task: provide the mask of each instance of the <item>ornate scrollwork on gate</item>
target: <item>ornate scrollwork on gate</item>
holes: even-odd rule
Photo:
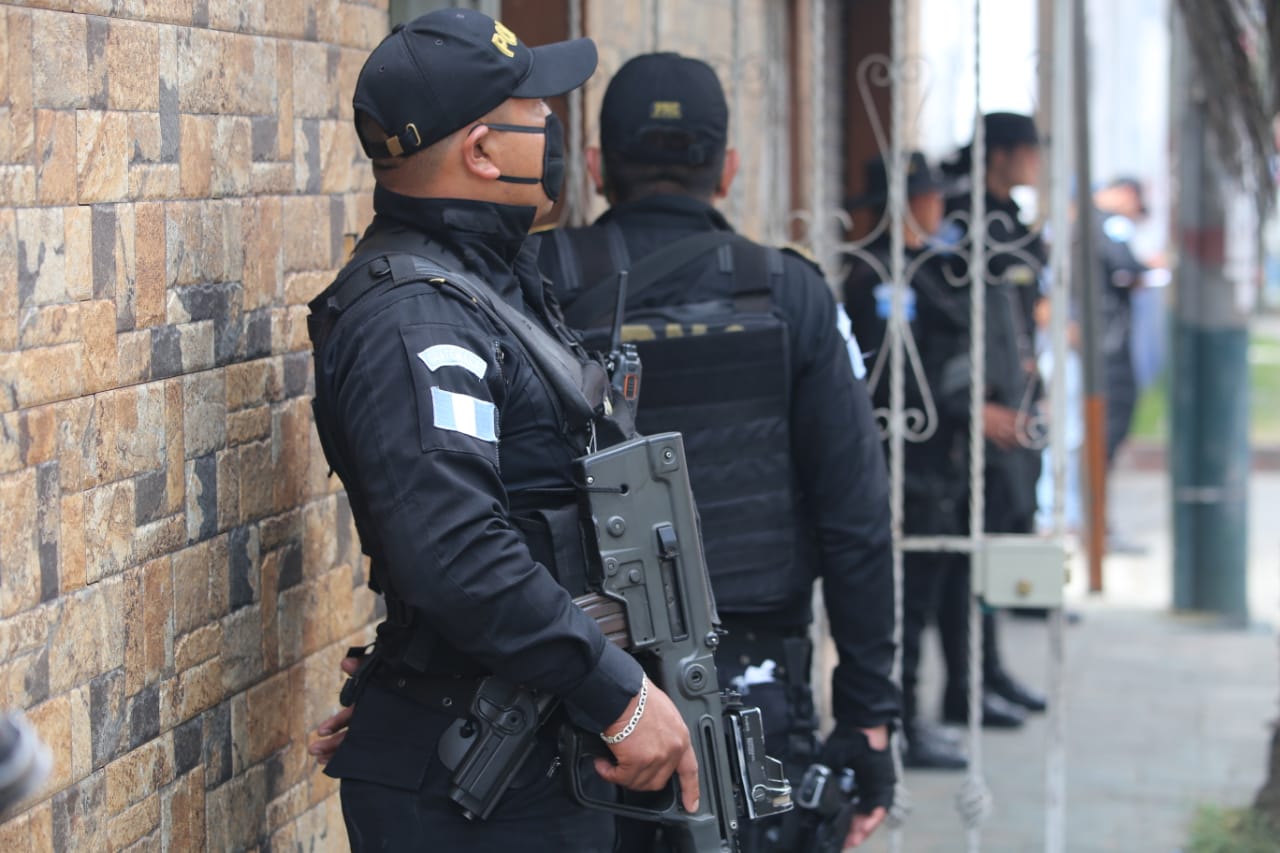
[[[990,264],[997,257],[1014,260],[1014,266],[1031,270],[1038,276],[1044,261],[1033,249],[1040,236],[1035,232],[1029,232],[1013,240],[999,240],[992,233],[1010,233],[1018,223],[1004,210],[987,210],[982,231],[986,235],[985,268],[981,277],[987,287],[1007,297],[1011,285],[1005,277],[994,274]],[[1018,332],[1022,339],[1023,359],[1030,362],[1019,398],[1015,423],[1018,444],[1026,449],[1041,450],[1048,446],[1049,417],[1039,393],[1043,384],[1035,365],[1035,329],[1021,327]],[[947,215],[945,228],[962,235],[950,249],[963,264],[944,268],[947,283],[958,290],[969,287],[974,279],[968,262],[971,257],[973,229],[970,225],[971,211],[957,210]],[[1038,280],[1016,286],[1039,287]]]
[[[918,443],[928,440],[938,429],[937,407],[906,311],[889,311],[883,344],[874,355],[866,378],[872,396],[888,376],[893,349],[900,340],[908,369],[919,393],[919,405],[906,406],[901,413],[900,430],[905,440]],[[895,61],[889,56],[877,54],[865,58],[859,65],[855,75],[860,98],[873,132],[879,152],[888,169],[891,187],[896,183],[900,188],[905,180],[904,151],[892,143],[875,106],[875,90],[905,85],[923,86],[929,66],[921,57],[906,57]],[[894,206],[887,203],[881,216],[868,233],[856,240],[837,242],[834,269],[836,280],[842,281],[848,276],[855,260],[867,265],[881,282],[904,292],[922,265],[945,251],[945,247],[934,244],[906,262],[899,277],[895,279],[892,258],[889,263],[869,249],[894,228],[910,227],[915,224],[905,203],[900,203],[900,220],[895,224]],[[874,412],[882,437],[887,437],[894,424],[890,407],[876,407]],[[853,224],[847,211],[842,208],[830,212],[842,234],[852,233]],[[797,219],[806,220],[805,212],[798,212]],[[813,225],[810,215],[805,224]],[[894,298],[904,298],[900,292]]]

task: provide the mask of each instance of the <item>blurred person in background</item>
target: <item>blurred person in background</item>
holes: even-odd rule
[[[1027,115],[999,112],[983,116],[985,136],[985,262],[979,276],[969,266],[971,192],[967,189],[948,198],[946,239],[957,247],[947,273],[965,295],[976,282],[986,287],[983,429],[986,438],[983,529],[988,533],[1024,534],[1035,532],[1036,488],[1040,473],[1040,450],[1030,430],[1042,393],[1034,346],[1035,309],[1047,256],[1043,242],[1022,220],[1021,211],[1011,192],[1017,187],[1038,185],[1042,162],[1039,136],[1033,120]],[[959,723],[967,719],[968,674],[967,657],[959,652],[968,649],[970,584],[969,571],[947,573],[937,616],[947,658],[943,720]],[[997,614],[984,606],[982,725],[992,728],[1016,728],[1024,723],[1026,711],[1044,711],[1046,698],[1006,672],[999,653]],[[970,144],[944,165],[944,171],[962,180],[972,172],[972,148]],[[962,508],[963,529],[969,529],[969,505]]]
[[[1116,455],[1129,435],[1141,388],[1135,361],[1135,295],[1151,282],[1159,285],[1167,281],[1168,272],[1138,259],[1133,243],[1138,227],[1149,216],[1143,186],[1137,178],[1122,175],[1096,191],[1093,195],[1097,252],[1101,277],[1099,284],[1102,323],[1099,336],[1102,352],[1106,406],[1106,456],[1108,469],[1113,469]],[[1108,550],[1117,553],[1142,553],[1144,548],[1116,531],[1109,530]]]
[[[907,212],[901,225],[908,285],[904,293],[909,335],[905,340],[904,410],[922,413],[919,420],[907,416],[928,437],[904,442],[904,534],[909,535],[966,535],[961,510],[966,500],[969,409],[969,306],[967,296],[947,282],[948,252],[935,240],[943,219],[945,181],[920,152],[911,152],[907,161]],[[968,760],[953,736],[920,717],[917,699],[917,680],[924,629],[937,609],[947,573],[967,575],[967,560],[960,554],[909,552],[904,555],[902,659],[903,722],[906,745],[904,764],[916,768],[964,769]],[[892,222],[851,258],[852,266],[842,289],[855,336],[871,359],[868,381],[877,412],[889,410],[891,381],[889,321],[891,313]],[[889,181],[885,161],[878,157],[865,165],[865,193],[846,202],[849,209],[870,208],[877,223],[886,217]]]

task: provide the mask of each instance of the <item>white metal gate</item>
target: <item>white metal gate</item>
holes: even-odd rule
[[[857,92],[846,91],[839,69],[842,15],[856,14],[857,4],[825,0],[719,0],[732,23],[726,35],[700,47],[664,43],[664,15],[684,14],[686,2],[646,0],[625,6],[630,19],[643,7],[644,32],[630,37],[634,52],[672,48],[705,59],[718,69],[730,99],[733,144],[748,139],[746,105],[764,105],[751,129],[763,149],[749,159],[757,173],[735,183],[726,212],[733,223],[753,222],[746,230],[773,243],[786,243],[793,225],[802,225],[808,245],[834,284],[843,280],[850,256],[866,257],[871,236],[851,243],[844,238],[850,221],[841,204],[843,109],[868,108],[880,152],[888,165],[889,201],[885,218],[871,235],[891,229],[891,268],[882,270],[884,281],[893,284],[887,343],[870,366],[869,382],[890,381],[890,408],[877,413],[889,443],[898,632],[901,636],[903,554],[908,551],[970,553],[975,594],[970,597],[969,768],[955,800],[967,830],[967,850],[982,850],[982,827],[990,812],[991,797],[984,775],[979,709],[982,695],[982,627],[980,595],[993,604],[1009,604],[983,588],[984,566],[1017,564],[1039,587],[1063,585],[1066,565],[1064,498],[1067,458],[1063,443],[1049,439],[1054,488],[1052,533],[1048,536],[989,536],[982,531],[984,448],[982,421],[985,357],[986,287],[971,287],[970,531],[966,537],[904,537],[903,532],[904,444],[927,439],[938,422],[906,316],[906,292],[915,268],[907,264],[901,228],[906,214],[906,120],[908,110],[917,109],[928,59],[907,53],[908,0],[893,0],[890,53],[866,58],[856,72]],[[1049,165],[1049,222],[1054,235],[1069,234],[1072,34],[1077,25],[1071,0],[1045,0],[1040,7],[1052,9],[1051,104],[1040,104],[1054,132]],[[1059,607],[1049,615],[1049,690],[1044,847],[1050,853],[1066,850],[1064,620]],[[569,175],[565,221],[577,225],[590,219],[591,196],[581,169],[584,128],[594,126],[580,90],[570,97]],[[1054,241],[1049,259],[1053,364],[1066,363],[1069,274],[1067,240]],[[970,235],[986,233],[984,143],[980,108],[975,108]],[[808,151],[791,151],[789,129],[799,109],[788,102],[792,72],[808,76]],[[891,822],[891,848],[908,849],[910,794],[901,783]],[[796,10],[807,24],[807,51],[789,71],[782,59]],[[1019,419],[1021,440],[1030,448],[1045,441],[1043,419],[1027,399]],[[1056,369],[1050,381],[1051,423],[1066,420],[1064,369]],[[797,155],[805,162],[804,208],[788,211],[792,194],[790,164]],[[981,87],[981,0],[972,0],[975,90]],[[890,127],[879,126],[869,99],[876,88],[891,90]],[[910,368],[925,391],[922,410],[905,408],[904,375]],[[583,34],[584,0],[569,0],[571,37]],[[978,238],[967,245],[969,269],[985,269],[985,243]],[[756,38],[743,37],[750,25]]]
[[[1000,599],[995,588],[984,588],[985,568],[1014,563],[1037,586],[1062,590],[1066,567],[1064,500],[1066,456],[1062,442],[1050,442],[1055,490],[1053,527],[1051,536],[989,536],[983,532],[985,446],[982,419],[985,378],[986,287],[971,287],[970,466],[970,531],[966,537],[906,537],[903,533],[904,476],[903,455],[905,443],[927,440],[937,427],[937,417],[907,317],[906,294],[913,274],[928,252],[908,265],[903,240],[907,174],[906,113],[923,105],[908,101],[927,71],[927,58],[907,54],[907,0],[892,0],[892,51],[865,59],[855,73],[858,92],[845,93],[845,103],[865,106],[889,175],[889,198],[885,217],[868,236],[850,243],[840,240],[848,222],[846,213],[819,192],[810,201],[811,246],[835,281],[842,281],[851,256],[876,264],[865,248],[887,228],[891,239],[891,268],[881,270],[882,280],[892,285],[891,309],[884,346],[869,367],[868,383],[890,382],[890,408],[876,413],[889,442],[898,634],[901,638],[903,556],[905,552],[963,552],[972,555],[973,594],[970,599],[968,770],[955,802],[967,829],[968,850],[982,850],[982,827],[990,812],[991,796],[984,774],[979,711],[983,689],[981,599],[995,605],[1019,603]],[[1069,0],[1053,2],[1053,22],[1051,123],[1056,135],[1050,154],[1051,233],[1064,236],[1070,232],[1067,203],[1071,164],[1069,151],[1072,14]],[[1060,607],[1052,610],[1049,621],[1049,721],[1046,748],[1046,799],[1045,850],[1057,853],[1065,848],[1065,765],[1064,620]],[[841,85],[825,56],[826,10],[827,0],[812,0],[811,73],[815,81],[810,186],[820,186],[827,171],[824,147],[831,111],[819,108]],[[1055,365],[1066,363],[1069,271],[1067,241],[1058,239],[1050,256],[1051,338]],[[968,234],[983,235],[994,215],[985,209],[985,144],[980,106],[975,111]],[[1027,394],[1019,414],[1019,441],[1028,447],[1042,447],[1046,439],[1043,420]],[[893,819],[892,849],[905,849],[910,795],[903,789]],[[1053,371],[1050,394],[1053,424],[1066,421],[1064,369]],[[870,100],[873,88],[888,87],[891,93],[890,127],[882,128]],[[958,250],[967,256],[969,270],[986,270],[986,241],[972,238]],[[981,86],[980,0],[972,0],[975,87]],[[924,393],[922,409],[906,409],[904,378],[910,368]],[[1006,253],[1026,247],[1000,246]]]

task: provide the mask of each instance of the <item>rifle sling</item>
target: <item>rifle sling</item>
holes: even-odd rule
[[[503,300],[493,298],[491,289],[458,270],[447,268],[434,260],[410,253],[394,253],[385,256],[396,284],[440,279],[460,291],[501,326],[509,330],[523,345],[535,366],[547,382],[555,397],[564,408],[569,426],[576,430],[584,428],[597,414],[582,392],[583,366],[566,347],[522,313]]]

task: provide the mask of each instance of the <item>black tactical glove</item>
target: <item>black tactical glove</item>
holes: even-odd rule
[[[820,754],[820,761],[833,769],[848,768],[854,770],[856,791],[858,799],[856,811],[860,814],[869,814],[879,807],[890,808],[893,804],[896,775],[891,749],[876,750],[871,747],[865,734],[857,729],[838,726],[827,740]]]

